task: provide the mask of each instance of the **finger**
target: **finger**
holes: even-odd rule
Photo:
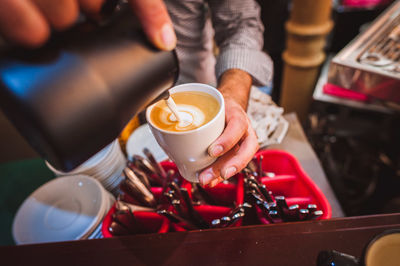
[[[244,168],[253,157],[259,147],[257,138],[255,133],[253,129],[249,127],[247,132],[247,136],[243,140],[238,149],[233,149],[229,151],[225,154],[220,157],[216,162],[202,172],[199,177],[199,182],[204,185],[211,183],[215,186],[216,185],[214,180],[220,178],[227,179],[238,173],[242,169]]]
[[[50,31],[47,22],[38,9],[33,3],[27,0],[22,0],[18,1],[12,0],[0,0],[0,34],[6,38],[6,39],[18,44],[36,47],[42,44],[47,40]]]
[[[242,126],[248,124],[247,119],[245,115],[238,111],[229,117],[229,121],[227,118],[227,123],[226,127],[223,132],[212,145],[209,146],[208,153],[213,157],[217,157],[222,155],[226,152],[230,150],[243,136],[246,132],[246,127]]]
[[[219,177],[214,179],[209,183],[209,187],[212,187],[210,188],[214,187],[220,183],[224,181],[225,180],[221,177]]]
[[[221,170],[223,166],[229,158],[234,156],[237,151],[239,150],[239,146],[235,144],[234,148],[229,151],[225,154],[219,158],[211,165],[201,172],[199,176],[199,181],[202,186],[209,184],[214,187],[219,182],[212,184],[210,183],[214,180],[216,180],[220,179],[220,181],[224,180],[221,176]]]
[[[139,19],[146,34],[149,39],[154,45],[160,49],[165,50],[171,50],[175,48],[176,44],[176,36],[168,13],[165,5],[162,0],[130,0],[130,2],[134,12]]]
[[[105,0],[79,0],[79,5],[82,11],[88,14],[98,14],[100,11],[102,7]]]
[[[237,173],[245,167],[250,161],[259,148],[258,141],[257,137],[253,129],[250,126],[247,131],[247,136],[242,142],[240,146],[238,151],[231,157],[227,158],[221,169],[221,175],[224,179],[228,179]]]
[[[77,20],[79,13],[79,8],[78,3],[74,0],[56,0],[58,1],[50,0],[32,0],[38,7],[49,23],[54,29],[58,30],[62,30],[72,25]]]

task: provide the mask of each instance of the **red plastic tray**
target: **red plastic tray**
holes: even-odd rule
[[[294,156],[284,151],[274,150],[261,150],[255,155],[258,159],[262,154],[263,158],[262,168],[264,172],[269,172],[274,173],[274,177],[260,177],[259,181],[263,183],[271,191],[274,196],[285,196],[288,205],[299,204],[301,208],[305,208],[308,204],[312,203],[317,205],[318,209],[323,211],[323,215],[317,219],[326,219],[331,218],[332,213],[330,205],[322,192],[304,171],[297,160]],[[219,205],[199,205],[194,207],[204,220],[210,223],[215,219],[220,218],[228,214],[232,208],[244,202],[244,180],[242,174],[238,174],[231,178],[228,183],[221,183],[212,188],[208,187],[204,188],[207,192]],[[163,233],[175,231],[183,231],[187,230],[177,224],[169,222],[165,217],[153,212],[134,212],[135,216],[140,223],[146,225],[146,233]],[[102,228],[103,237],[112,237],[111,233],[108,229],[112,219],[112,215],[115,211],[115,205],[109,211],[103,221]],[[265,224],[270,223],[258,212],[255,219],[244,222],[240,220],[233,226],[238,226],[252,224]],[[169,161],[161,162],[161,164],[165,170],[173,169],[177,171],[175,164]],[[161,195],[162,187],[152,187],[152,191],[157,200]],[[182,187],[186,187],[191,198],[192,184],[184,180],[182,180]]]
[[[263,158],[262,165],[263,171],[274,173],[273,177],[264,176],[259,179],[270,190],[274,196],[285,196],[288,205],[299,204],[300,208],[304,208],[309,204],[316,204],[319,210],[323,210],[323,215],[317,219],[326,219],[331,218],[332,214],[331,206],[322,192],[319,188],[305,172],[296,158],[292,155],[286,152],[278,150],[263,150],[256,154],[257,160],[262,154]],[[269,223],[267,220],[259,216],[260,221],[263,223]]]
[[[144,233],[165,233],[169,231],[170,223],[168,219],[154,212],[135,212],[135,217],[145,229]],[[112,215],[117,210],[114,205],[109,211],[105,217],[103,221],[102,227],[102,231],[103,237],[108,238],[113,236],[111,232],[108,229],[112,221]]]

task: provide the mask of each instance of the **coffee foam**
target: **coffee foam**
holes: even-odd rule
[[[168,100],[160,101],[154,105],[150,112],[150,121],[157,127],[163,130],[175,132],[183,132],[192,130],[201,127],[211,121],[218,113],[220,109],[220,105],[217,99],[211,95],[200,91],[185,91],[171,94],[170,104],[169,105]],[[176,119],[176,114],[179,119]]]
[[[198,127],[202,126],[205,122],[205,115],[200,109],[195,106],[182,104],[176,104],[179,116],[181,120],[178,122],[175,116],[168,107],[164,107],[160,117],[161,122],[167,125],[172,125],[176,131],[182,131],[186,130],[190,127]]]

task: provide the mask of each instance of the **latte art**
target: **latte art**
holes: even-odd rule
[[[176,131],[181,131],[193,127],[199,127],[205,123],[205,114],[198,108],[194,106],[186,105],[182,104],[177,105],[178,114],[179,112],[180,121],[178,121],[175,115],[168,108],[164,108],[164,110],[160,119],[162,123],[173,126]]]
[[[179,92],[172,95],[174,104],[171,104],[171,101],[168,102],[164,101],[158,102],[154,107],[151,113],[152,122],[159,128],[170,131],[180,132],[192,130],[200,127],[212,120],[219,111],[219,102],[212,96],[202,92],[188,91],[190,92]],[[171,111],[175,109],[176,115]],[[179,120],[177,119],[176,114],[179,116]]]

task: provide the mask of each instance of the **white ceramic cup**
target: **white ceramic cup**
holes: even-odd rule
[[[161,129],[154,125],[150,119],[150,115],[154,105],[147,108],[146,117],[155,139],[172,161],[174,161],[182,177],[191,182],[199,182],[198,176],[201,170],[212,164],[217,159],[212,157],[208,153],[208,147],[222,134],[225,124],[225,108],[223,96],[218,90],[211,86],[205,84],[195,83],[189,83],[176,86],[170,89],[170,94],[187,91],[200,91],[208,94],[214,97],[219,102],[220,108],[216,116],[206,124],[196,129],[182,132],[174,132]]]

